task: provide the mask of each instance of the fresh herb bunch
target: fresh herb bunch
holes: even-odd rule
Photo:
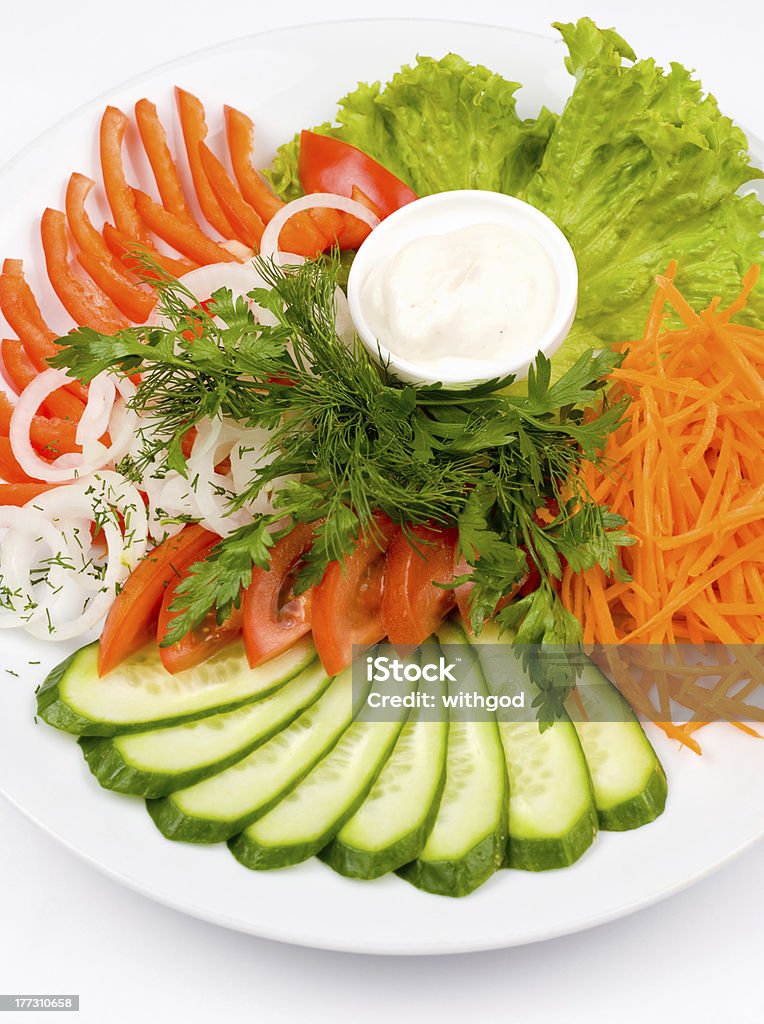
[[[314,543],[297,580],[298,589],[319,582],[328,563],[351,553],[360,531],[373,530],[372,514],[379,509],[404,526],[428,522],[458,526],[460,551],[472,569],[471,620],[476,631],[525,574],[529,560],[539,566],[542,582],[536,593],[507,607],[498,618],[525,643],[569,642],[581,636],[576,620],[563,610],[549,581],[562,575],[562,558],[580,570],[599,564],[608,572],[618,571],[618,546],[632,542],[622,529],[624,522],[583,492],[578,471],[584,461],[594,460],[623,416],[623,405],[604,406],[599,416],[586,415],[621,357],[611,352],[585,352],[562,378],[552,385],[549,361],[540,353],[528,376],[527,397],[501,393],[514,378],[497,379],[468,389],[408,386],[374,363],[356,340],[347,345],[336,333],[337,260],[318,260],[285,271],[259,258],[257,267],[269,287],[252,291],[250,298],[273,314],[274,325],[259,324],[246,301],[221,288],[202,309],[182,284],[151,265],[152,276],[159,279],[158,309],[164,326],[131,327],[109,337],[83,326],[62,340],[63,349],[51,362],[87,382],[104,370],[142,374],[132,406],[148,420],[139,455],[120,468],[135,479],[157,463],[186,475],[183,439],[205,417],[222,416],[271,431],[266,460],[233,504],[246,507],[265,487],[274,488],[273,511],[224,538],[178,587],[177,614],[165,642],[171,644],[200,623],[213,606],[222,622],[250,579],[253,565],[268,567],[268,550],[284,520],[317,523]],[[555,717],[572,679],[542,680],[542,713]],[[538,517],[537,510],[552,503],[559,511],[549,523]]]

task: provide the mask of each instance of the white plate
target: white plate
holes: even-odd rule
[[[650,733],[669,774],[670,798],[664,816],[634,833],[600,835],[591,850],[573,868],[542,874],[500,872],[469,898],[454,901],[425,894],[392,876],[370,884],[345,880],[317,861],[271,874],[247,872],[222,847],[193,847],[164,841],[137,800],[110,794],[95,785],[73,740],[33,721],[33,688],[65,653],[3,633],[0,637],[0,788],[15,805],[67,846],[122,883],[185,912],[244,932],[304,945],[368,953],[411,954],[457,952],[504,947],[549,938],[611,920],[656,901],[708,874],[764,834],[764,746],[726,726],[713,726],[703,732],[703,759]],[[559,111],[571,84],[563,66],[564,48],[552,39],[484,26],[432,21],[383,20],[315,25],[252,37],[196,54],[150,73],[92,103],[46,133],[0,172],[0,254],[25,258],[31,282],[44,295],[37,218],[46,204],[61,207],[67,175],[74,169],[96,174],[96,130],[106,100],[127,109],[144,94],[156,101],[170,122],[173,84],[181,84],[205,99],[213,147],[221,141],[221,104],[229,102],[249,112],[257,122],[258,157],[266,164],[275,146],[297,130],[332,117],[337,99],[363,80],[385,79],[418,53],[440,56],[451,49],[525,84],[518,100],[522,116],[531,115],[543,103]],[[69,327],[52,302],[43,309],[62,331]],[[147,182],[145,165],[139,161],[135,171]]]

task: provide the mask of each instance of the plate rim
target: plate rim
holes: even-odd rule
[[[223,914],[215,914],[202,908],[186,905],[96,858],[56,832],[15,800],[0,785],[0,794],[8,803],[58,844],[102,875],[146,899],[179,913],[237,933],[285,945],[360,956],[412,957],[465,955],[528,946],[581,933],[624,919],[672,898],[725,868],[764,839],[764,821],[759,833],[750,837],[721,859],[674,884],[669,885],[646,898],[638,898],[627,904],[595,915],[584,923],[573,924],[550,933],[533,933],[520,939],[476,941],[453,940],[448,945],[419,943],[417,948],[403,950],[381,943],[377,945],[365,939],[362,948],[352,948],[313,934],[297,939],[292,933],[280,932],[276,929],[259,927],[256,932]]]
[[[10,805],[64,848],[104,876],[147,899],[173,910],[226,929],[284,944],[359,955],[410,956],[444,956],[511,948],[563,937],[613,922],[655,905],[692,886],[725,867],[764,838],[764,820],[759,830],[715,862],[645,897],[638,897],[623,905],[604,910],[583,921],[556,929],[527,934],[520,938],[476,940],[450,939],[447,943],[431,944],[419,942],[416,948],[400,949],[385,943],[376,944],[365,937],[362,948],[350,949],[348,945],[316,935],[297,937],[291,932],[258,925],[256,931],[244,923],[177,899],[108,864],[61,834],[7,792],[0,782],[0,793]],[[527,37],[562,46],[562,40],[551,32],[536,32],[499,24],[460,18],[412,17],[372,17],[321,19],[240,35],[195,49],[152,66],[114,84],[70,110],[29,140],[0,166],[0,180],[11,174],[57,131],[100,106],[116,93],[129,90],[151,76],[250,44],[314,29],[325,29],[332,26],[413,25],[460,26]],[[764,143],[758,135],[742,126],[746,134],[752,159],[764,162]]]

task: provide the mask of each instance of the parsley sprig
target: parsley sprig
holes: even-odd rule
[[[132,406],[146,418],[139,453],[120,467],[136,480],[151,466],[187,473],[183,442],[190,429],[206,417],[222,416],[271,431],[265,460],[233,504],[248,506],[265,487],[274,489],[274,511],[224,538],[178,587],[177,614],[165,642],[171,644],[200,623],[213,606],[222,622],[251,578],[252,565],[268,566],[269,548],[287,520],[316,523],[315,541],[297,580],[302,589],[320,580],[328,563],[350,553],[360,530],[373,528],[372,514],[379,509],[401,524],[436,523],[458,526],[460,550],[472,569],[471,619],[477,630],[526,572],[528,559],[539,567],[542,582],[537,593],[503,610],[499,622],[518,631],[522,642],[567,642],[579,633],[575,620],[563,610],[549,581],[561,576],[563,558],[579,571],[599,563],[608,573],[618,569],[618,548],[632,541],[623,531],[624,522],[585,494],[578,471],[586,460],[597,460],[608,435],[622,420],[624,405],[604,406],[599,415],[583,415],[603,392],[605,376],[620,362],[617,353],[588,351],[554,384],[549,361],[540,353],[529,373],[526,397],[505,393],[512,376],[465,389],[407,385],[372,361],[356,339],[348,343],[338,336],[336,322],[337,262],[320,260],[284,271],[261,259],[256,262],[267,285],[250,296],[272,314],[270,324],[258,323],[246,301],[221,288],[202,309],[182,284],[158,270],[160,326],[131,327],[109,337],[84,326],[67,336],[52,363],[86,382],[105,370],[142,374]],[[556,713],[572,678],[558,686],[543,679],[540,713]],[[540,520],[536,510],[552,503],[559,512],[550,523]]]

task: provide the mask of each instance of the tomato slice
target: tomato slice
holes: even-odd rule
[[[328,192],[350,197],[354,185],[386,216],[418,198],[413,190],[384,167],[359,149],[340,140],[304,130],[301,134],[298,171],[301,183],[306,192]]]
[[[386,516],[379,512],[374,516],[375,527],[359,537],[354,550],[342,563],[331,562],[313,594],[311,615],[314,643],[325,670],[330,675],[336,675],[353,662],[353,645],[368,646],[382,639],[385,635],[381,614],[385,566],[385,552],[398,527]]]
[[[241,607],[234,607],[226,620],[221,624],[217,623],[215,609],[211,610],[202,623],[173,645],[159,648],[160,658],[165,669],[172,675],[199,664],[227,645],[241,633],[243,615]],[[204,560],[219,538],[215,538],[200,550],[192,553],[180,564],[176,562],[174,566],[176,572],[173,580],[165,589],[158,617],[157,632],[157,644],[161,643],[171,623],[178,613],[171,611],[171,606],[175,600],[179,584],[188,576],[189,570],[194,563]]]
[[[249,663],[253,668],[284,652],[311,629],[312,589],[295,596],[293,589],[295,573],[303,557],[312,544],[314,526],[306,524],[298,524],[274,545],[270,554],[270,565],[268,569],[254,568],[251,583],[246,592],[243,603],[243,639]]]
[[[99,675],[103,676],[153,637],[155,625],[166,589],[178,575],[177,564],[188,564],[188,559],[196,560],[199,554],[218,539],[216,535],[196,525],[190,525],[152,550],[134,570],[109,611],[100,640],[98,659]]]
[[[459,532],[455,528],[443,529],[420,525],[409,529],[408,536],[401,529],[393,539],[386,556],[385,583],[382,605],[382,621],[390,643],[417,646],[424,642],[438,627],[455,604],[454,591],[435,584],[454,583],[454,560]]]

